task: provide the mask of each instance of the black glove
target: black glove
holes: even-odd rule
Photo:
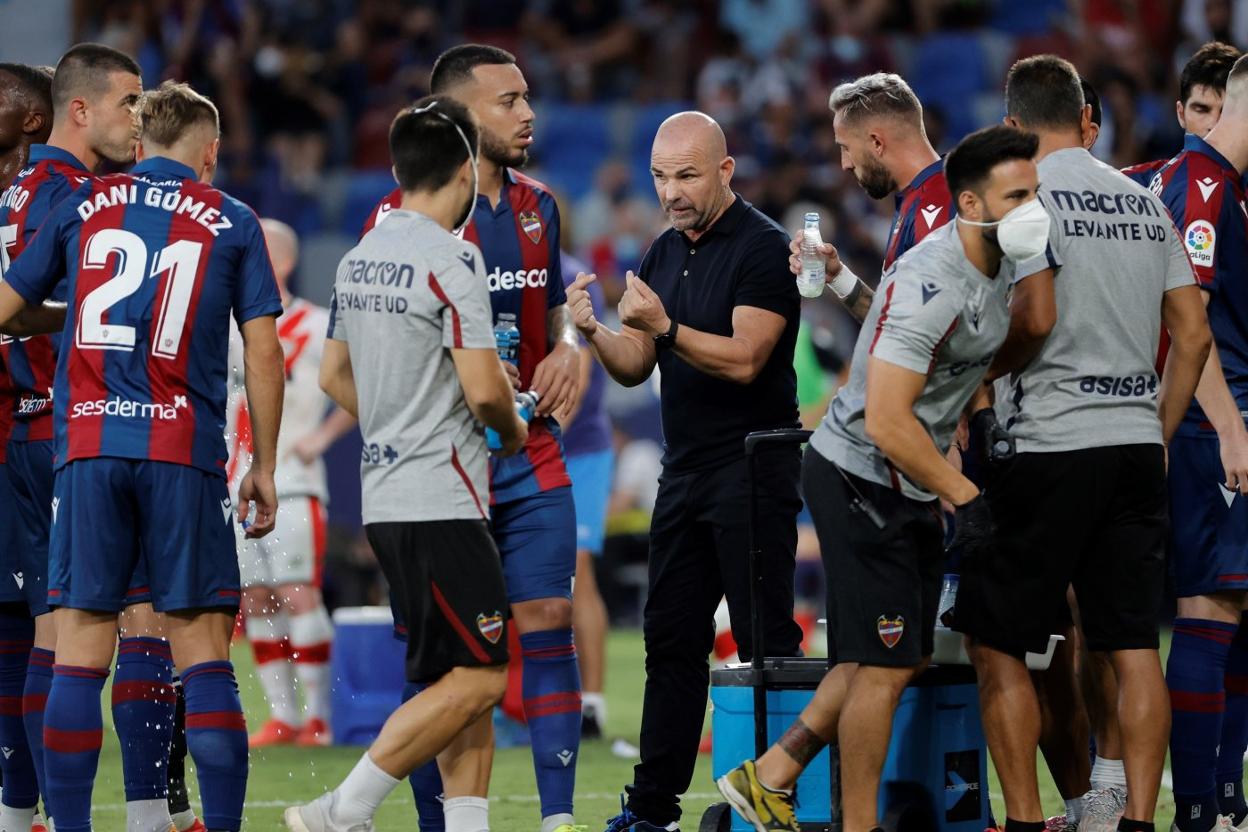
[[[986,556],[995,544],[996,529],[989,504],[982,492],[972,500],[956,508],[954,526],[955,530],[953,539],[949,545],[949,549],[960,548],[964,559],[972,559],[982,556]]]
[[[972,461],[971,468],[978,478],[972,477],[973,481],[982,486],[989,464],[1009,460],[1016,454],[1015,438],[998,422],[995,412],[992,408],[984,408],[971,415],[969,422],[969,450]]]

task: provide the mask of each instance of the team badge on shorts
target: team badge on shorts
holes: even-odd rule
[[[504,620],[502,615],[497,611],[488,617],[483,613],[479,613],[476,619],[478,629],[484,638],[492,644],[497,644],[501,637],[504,625]]]
[[[518,219],[522,229],[533,243],[536,244],[541,240],[542,234],[542,224],[539,216],[536,212],[530,211],[519,213]]]
[[[905,624],[904,619],[901,615],[891,619],[881,614],[877,620],[877,632],[883,644],[890,649],[896,646],[904,632]]]

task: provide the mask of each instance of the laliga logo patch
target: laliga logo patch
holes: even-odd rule
[[[1199,267],[1212,267],[1214,263],[1214,254],[1216,239],[1216,234],[1213,226],[1205,220],[1196,220],[1189,224],[1185,230],[1184,234],[1185,246],[1192,264]]]
[[[536,212],[530,211],[519,213],[518,218],[521,228],[532,242],[536,244],[541,240],[542,234],[542,224],[539,216]]]
[[[487,617],[484,613],[479,613],[476,619],[478,629],[484,638],[492,644],[497,644],[499,641],[503,632],[504,622],[502,615],[497,611],[493,614]]]
[[[892,649],[900,640],[904,632],[905,624],[902,615],[891,619],[881,614],[877,620],[877,632],[882,642],[887,648]]]

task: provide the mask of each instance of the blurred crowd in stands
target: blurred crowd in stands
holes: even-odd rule
[[[561,193],[565,248],[593,266],[613,299],[663,223],[647,171],[650,141],[659,122],[675,111],[696,107],[720,120],[737,163],[734,186],[744,197],[791,230],[808,209],[822,213],[824,239],[835,242],[859,275],[869,276],[880,259],[894,208],[891,198],[876,204],[841,169],[826,98],[836,82],[872,71],[895,71],[907,78],[924,103],[929,135],[942,152],[971,130],[1000,119],[1004,70],[1020,56],[1051,51],[1071,59],[1102,96],[1105,117],[1096,154],[1117,167],[1174,154],[1182,140],[1174,115],[1178,68],[1199,44],[1214,38],[1248,48],[1248,0],[262,0],[0,0],[0,14],[65,15],[68,41],[97,40],[124,49],[140,60],[148,87],[167,77],[185,80],[212,97],[223,110],[224,152],[218,183],[261,213],[290,223],[304,238],[305,257],[297,279],[302,293],[324,304],[333,276],[329,265],[355,240],[366,213],[391,186],[386,134],[395,111],[425,93],[432,61],[443,48],[464,41],[484,41],[515,52],[531,86],[537,116],[531,173]],[[658,471],[658,419],[653,390],[625,391],[613,386],[607,398],[620,435],[621,475],[612,522],[627,535],[644,529],[648,483]],[[854,339],[853,324],[831,302],[809,304],[798,360],[804,419],[818,420]],[[356,600],[369,593],[374,569],[347,522],[338,556],[342,599]],[[341,519],[359,504],[336,494]],[[357,458],[347,449],[335,471],[349,470]]]

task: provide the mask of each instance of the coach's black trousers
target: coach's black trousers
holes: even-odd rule
[[[727,595],[733,634],[743,661],[751,656],[748,553],[749,483],[745,457],[712,469],[690,474],[663,473],[651,524],[649,567],[649,594],[644,613],[646,680],[640,741],[641,761],[635,768],[634,784],[628,788],[630,809],[642,819],[661,826],[680,818],[678,796],[688,790],[694,769],[706,705],[709,679],[708,657],[715,639],[714,614],[721,597]],[[756,535],[761,545],[765,580],[760,598],[764,611],[766,656],[793,656],[799,654],[802,631],[793,619],[796,517],[801,505],[799,496],[800,456],[797,447],[763,450],[756,461],[759,524]]]

